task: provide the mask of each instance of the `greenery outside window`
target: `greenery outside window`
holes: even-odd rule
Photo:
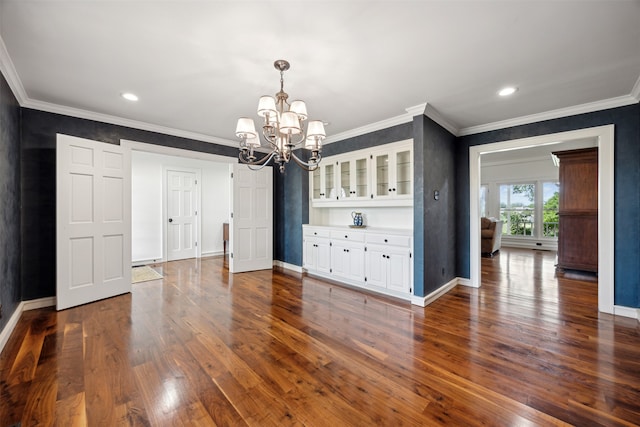
[[[513,236],[534,236],[535,228],[535,184],[531,183],[523,184],[506,184],[500,185],[500,218],[503,222],[503,234]]]
[[[543,205],[542,209],[543,223],[543,237],[548,237],[552,238],[558,236],[559,224],[559,215],[558,211],[559,207],[559,182],[542,182],[543,192]]]

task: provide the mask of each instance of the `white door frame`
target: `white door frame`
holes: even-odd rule
[[[598,311],[613,314],[614,309],[614,153],[614,124],[591,128],[499,142],[469,147],[470,213],[469,221],[470,241],[470,286],[479,288],[481,284],[480,249],[480,216],[479,195],[480,183],[480,155],[489,153],[543,145],[552,145],[570,140],[592,138],[597,138],[598,154],[598,271]]]
[[[196,178],[196,237],[196,258],[201,258],[202,237],[201,228],[201,208],[202,204],[201,199],[201,169],[195,169],[183,167],[163,166],[162,177],[162,201],[163,241],[163,259],[168,261],[168,221],[167,208],[168,210],[167,177],[168,171],[173,171],[191,173],[195,174]]]
[[[177,148],[145,143],[131,140],[121,139],[119,144],[123,147],[132,151],[136,151],[182,157],[221,163],[233,164],[238,162],[237,158],[188,150]],[[163,201],[163,229],[166,228],[166,206],[165,205],[166,201]],[[162,261],[166,261],[166,237],[163,240],[163,248]],[[166,177],[163,181],[163,194],[166,183]],[[198,244],[198,251],[201,251],[201,244]],[[200,231],[201,225],[199,222],[198,228]],[[199,236],[198,241],[201,242],[201,236]],[[197,219],[200,221],[200,214]],[[163,234],[166,236],[166,229]]]

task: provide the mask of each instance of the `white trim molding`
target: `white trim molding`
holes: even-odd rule
[[[53,306],[56,306],[56,297],[46,297],[38,299],[25,301],[20,302],[13,313],[8,322],[0,333],[0,353],[3,350],[10,337],[18,323],[19,320],[23,312],[35,309]]]
[[[473,126],[461,129],[458,136],[463,136],[528,124],[543,121],[603,110],[635,104],[639,102],[637,97],[632,94],[622,96],[583,104],[534,114],[476,126]],[[640,87],[636,90],[640,91]]]
[[[413,118],[409,112],[404,114],[400,115],[366,125],[350,130],[329,136],[323,141],[323,145],[339,141],[373,132],[379,130],[385,129],[402,124],[412,122]]]
[[[21,106],[28,100],[28,97],[15,68],[2,37],[0,35],[0,71],[5,78],[14,95]]]
[[[302,273],[306,271],[300,266],[299,266],[281,261],[279,260],[273,260],[273,266],[278,267],[292,271],[299,273]]]
[[[640,76],[639,76],[635,83],[634,87],[633,87],[630,95],[638,102],[640,102]]]
[[[614,124],[596,127],[545,135],[473,146],[469,148],[469,227],[470,281],[472,287],[481,287],[480,252],[480,217],[479,200],[480,178],[480,158],[482,154],[498,151],[510,150],[540,145],[553,145],[566,141],[591,138],[597,139],[598,153],[598,275],[598,310],[605,313],[613,314],[614,310],[614,202],[613,198],[614,190]]]
[[[617,316],[619,316],[631,318],[638,320],[640,323],[640,308],[635,308],[623,306],[615,305],[614,308],[613,314]]]
[[[459,278],[456,277],[447,283],[423,297],[414,295],[412,295],[411,300],[411,304],[416,305],[421,307],[425,307],[432,303],[455,287],[459,284]]]
[[[80,118],[147,131],[168,135],[215,144],[234,147],[238,147],[238,142],[195,132],[187,131],[149,123],[91,111],[40,101],[34,100],[27,98],[24,102],[20,102],[22,107],[58,114]]]
[[[430,104],[426,104],[424,114],[438,124],[447,130],[452,134],[457,137],[460,131],[459,128],[447,119],[437,110]]]

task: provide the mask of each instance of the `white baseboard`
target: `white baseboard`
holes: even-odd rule
[[[630,307],[614,305],[614,312],[613,314],[617,316],[621,316],[635,319],[639,321],[640,321],[640,309]]]
[[[463,278],[459,277],[457,279],[459,285],[464,286],[471,287],[476,287],[474,286],[473,286],[471,280],[467,278]]]
[[[26,311],[45,307],[54,306],[56,305],[56,297],[46,297],[38,299],[20,302],[8,322],[0,333],[0,353],[3,349],[16,326],[23,312]]]
[[[459,278],[455,278],[450,281],[426,296],[422,297],[414,295],[412,296],[411,301],[412,305],[417,305],[421,307],[425,307],[435,301],[440,297],[452,289],[459,284]]]
[[[223,250],[219,250],[217,251],[211,251],[203,252],[201,253],[201,257],[221,256],[225,255]]]
[[[284,262],[278,260],[274,260],[272,265],[279,267],[299,273],[303,273],[303,268],[300,266]]]

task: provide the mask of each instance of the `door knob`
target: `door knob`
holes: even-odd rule
[[[168,222],[172,223],[170,222],[173,222],[173,220],[174,219],[170,218],[169,217]]]

